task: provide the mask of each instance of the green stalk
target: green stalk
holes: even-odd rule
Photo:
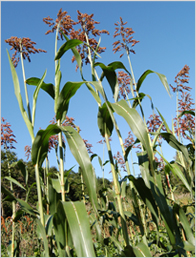
[[[34,120],[33,123],[32,122],[30,107],[30,105],[29,101],[27,88],[26,81],[25,72],[23,60],[22,51],[22,46],[20,43],[20,53],[21,61],[22,69],[23,77],[24,85],[25,93],[26,101],[27,109],[28,113],[29,121],[34,125]]]
[[[11,252],[11,257],[14,257],[14,247],[15,231],[15,223],[14,221],[16,213],[15,206],[15,201],[12,201],[12,237]],[[7,159],[8,171],[10,178],[11,176],[11,174],[10,167],[7,155],[6,154]],[[14,188],[13,190],[13,185],[11,181],[10,182],[10,188],[13,193]],[[6,148],[6,153],[7,151],[7,146],[5,146]]]
[[[63,156],[63,148],[62,137],[62,133],[61,131],[58,135],[59,146],[60,158],[60,168],[61,184],[61,191],[62,201],[65,201],[65,188],[64,175],[64,171]],[[61,126],[60,119],[59,121],[58,119],[57,123],[60,127]]]
[[[36,163],[35,168],[35,174],[37,187],[38,199],[38,204],[40,215],[40,219],[43,226],[45,226],[44,219],[43,205],[42,198],[41,185],[40,181],[39,170],[38,163]]]
[[[47,215],[49,215],[49,175],[48,177],[49,171],[49,164],[48,155],[45,160],[46,162],[46,174],[45,172],[46,176],[46,190],[47,204]]]
[[[119,209],[119,211],[121,219],[122,228],[124,241],[125,241],[125,245],[128,246],[129,244],[129,240],[127,228],[126,223],[126,221],[123,209],[122,201],[120,195],[120,189],[118,180],[116,170],[115,172],[115,168],[113,158],[110,144],[109,139],[109,137],[106,132],[105,137],[106,143],[108,151],[109,158],[112,172],[112,174],[114,182],[115,193],[117,197],[117,201]]]
[[[39,168],[37,163],[35,166],[35,174],[37,187],[38,201],[39,205],[40,219],[43,226],[44,226],[44,219],[43,206],[42,199],[41,186],[39,172]],[[22,69],[23,77],[25,92],[27,107],[29,118],[30,121],[33,126],[34,120],[32,124],[32,122],[30,108],[28,95],[26,83],[25,73],[23,60],[22,53],[22,47],[21,45],[21,49],[20,53],[21,55],[21,59]],[[34,133],[33,135],[29,132],[31,137],[32,142],[33,144],[34,138]]]

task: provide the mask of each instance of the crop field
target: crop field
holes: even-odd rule
[[[11,124],[6,117],[1,117],[1,257],[19,257],[195,257],[195,118],[194,104],[191,94],[192,87],[189,83],[189,65],[184,65],[174,78],[174,83],[169,85],[166,76],[159,72],[147,69],[136,79],[134,75],[131,58],[139,41],[135,39],[134,31],[122,17],[115,23],[114,42],[111,48],[115,55],[122,54],[115,61],[105,64],[101,62],[100,56],[108,51],[101,45],[100,36],[109,35],[109,31],[97,29],[98,22],[94,21],[94,15],[77,11],[77,22],[73,21],[66,11],[61,8],[57,14],[57,18],[46,17],[42,19],[47,29],[46,33],[54,38],[53,82],[48,82],[46,70],[39,78],[32,72],[31,77],[25,78],[25,66],[33,54],[40,55],[39,65],[43,55],[48,55],[45,50],[36,47],[36,43],[27,37],[12,36],[4,41],[11,48],[6,52],[13,89],[23,122],[20,128],[25,127],[33,144],[25,146],[26,161],[17,158],[16,137]],[[82,109],[88,108],[89,114],[95,110],[88,104],[93,100],[97,108],[94,114],[101,139],[98,143],[103,147],[103,154],[92,150],[92,145],[82,137],[83,133],[73,118],[68,116],[68,112],[73,107],[70,103],[84,87],[88,92],[78,105],[74,107],[79,114],[84,114],[84,119],[94,122]],[[148,93],[148,88],[142,88],[149,76],[156,78],[167,95],[171,96],[171,92],[176,98],[176,116],[172,121],[172,127],[163,115],[161,107],[154,107],[152,98]],[[42,107],[53,102],[55,116],[44,129],[35,130],[35,120],[40,115],[37,103],[39,92],[44,93],[51,101],[42,103]],[[67,69],[61,69],[69,53],[74,66],[73,75],[76,71],[81,80],[65,81]],[[170,160],[164,155],[163,146],[167,146],[176,152]],[[77,164],[78,168],[67,166],[67,152]],[[151,111],[150,117],[145,116],[146,106],[142,104],[147,98]],[[51,153],[56,159],[57,167],[50,165]],[[87,129],[89,136],[95,134],[91,126]],[[118,142],[119,151],[114,151],[114,142]],[[96,176],[98,166],[102,176]],[[105,176],[107,171],[110,180]],[[126,138],[124,132],[127,127]],[[47,40],[47,46],[51,41]],[[137,161],[133,160],[134,155]]]

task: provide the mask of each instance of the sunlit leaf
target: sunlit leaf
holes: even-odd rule
[[[53,84],[51,83],[45,84],[47,83],[42,82],[41,87],[41,89],[48,93],[54,100],[55,94],[55,88]],[[40,79],[36,77],[32,77],[28,79],[27,78],[26,83],[29,85],[37,86],[39,84],[40,80]]]
[[[65,117],[68,110],[69,102],[72,96],[74,96],[76,92],[84,82],[67,82],[62,89],[59,95],[56,107],[56,119],[59,120],[64,120]]]
[[[62,127],[59,127],[64,133],[66,137],[70,150],[78,163],[80,165],[82,174],[86,185],[91,202],[94,209],[97,214],[97,212],[98,204],[96,190],[96,177],[94,169],[90,160],[90,158],[83,140],[79,134],[79,133],[70,126],[64,126],[66,127],[60,126]]]
[[[171,97],[170,93],[170,89],[168,84],[167,79],[165,76],[165,75],[155,72],[151,70],[146,70],[141,76],[138,81],[137,84],[137,91],[138,93],[143,82],[147,75],[150,75],[148,74],[153,73],[157,74],[162,83],[166,90],[169,96]]]
[[[112,120],[110,116],[110,114],[107,107],[105,103],[100,107],[99,106],[98,118],[97,120],[99,129],[102,136],[105,137],[105,133],[106,134],[110,137],[112,134],[113,128],[113,124]]]
[[[69,40],[62,45],[59,49],[56,55],[55,60],[57,60],[61,58],[65,52],[69,50],[70,49],[74,48],[74,47],[83,43],[83,42],[77,39],[71,39]]]
[[[20,87],[18,77],[14,66],[11,60],[8,50],[7,51],[8,57],[10,65],[12,76],[13,81],[14,85],[15,93],[19,106],[21,113],[23,117],[25,123],[27,127],[31,137],[33,140],[34,136],[33,127],[25,110],[23,104],[22,97],[20,91]]]
[[[85,206],[83,202],[75,202],[69,201],[71,202],[62,202],[63,207],[67,218],[71,233],[75,249],[78,257],[95,257],[94,249],[93,246],[91,233],[90,229],[90,225],[88,217]]]

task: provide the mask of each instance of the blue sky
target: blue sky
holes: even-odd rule
[[[33,77],[41,77],[47,68],[46,83],[54,83],[54,34],[44,35],[49,28],[43,21],[43,17],[51,16],[54,20],[60,8],[67,12],[73,20],[77,21],[77,10],[83,13],[94,14],[94,20],[101,22],[96,28],[109,30],[110,34],[101,36],[101,46],[106,47],[106,52],[101,55],[102,58],[98,60],[106,65],[114,61],[122,61],[129,70],[128,62],[126,56],[120,59],[118,54],[112,53],[113,34],[115,30],[114,24],[122,17],[124,22],[128,22],[126,26],[135,30],[134,39],[141,41],[134,48],[136,54],[131,54],[131,59],[136,80],[148,69],[164,74],[167,78],[169,84],[174,85],[174,79],[177,73],[187,64],[190,68],[190,77],[189,86],[193,88],[191,94],[195,103],[195,2],[191,1],[165,1],[161,2],[133,1],[85,1],[33,2],[1,1],[1,114],[11,125],[17,141],[15,145],[18,158],[25,159],[24,147],[31,144],[31,140],[21,115],[15,95],[6,49],[11,47],[3,41],[13,36],[22,37],[28,37],[37,43],[36,47],[47,50],[47,54],[31,55],[31,63],[25,60],[25,68],[26,78]],[[97,143],[101,138],[97,124],[97,118],[98,106],[86,88],[82,86],[71,100],[67,116],[75,118],[75,124],[81,127],[81,136],[93,145],[92,151],[102,158],[103,154],[103,146]],[[172,120],[176,114],[176,105],[175,96],[170,98],[156,75],[152,74],[147,77],[142,86],[142,92],[151,96],[154,106],[158,108],[171,128]],[[54,116],[54,104],[51,98],[40,90],[37,106],[35,128],[35,135],[40,128],[45,129]],[[67,53],[61,60],[61,70],[63,75],[61,88],[68,81],[81,81],[79,72],[75,72],[75,64],[71,63],[72,53]],[[172,160],[176,152],[165,143],[162,150],[168,162]],[[76,164],[75,171],[77,171],[76,161],[67,150],[65,168],[68,169]],[[129,128],[121,118],[117,119],[124,140],[127,136]],[[150,102],[148,98],[142,102],[146,119],[152,114]],[[115,132],[113,132],[112,142],[113,154],[117,152],[120,148]],[[22,79],[21,64],[19,63],[17,70],[21,88],[21,93],[24,98],[24,90]],[[93,163],[97,176],[103,175],[96,159]],[[51,166],[57,166],[54,151],[49,156]],[[84,66],[85,77],[91,79],[89,66]],[[112,180],[108,164],[105,168],[105,176]],[[108,96],[111,96],[111,90],[105,81],[104,87]],[[31,100],[35,87],[29,86],[28,91]],[[133,152],[133,159],[137,163],[137,157]],[[58,48],[65,42],[59,41]]]

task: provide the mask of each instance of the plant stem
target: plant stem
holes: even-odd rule
[[[125,245],[128,246],[129,244],[129,239],[128,234],[125,217],[123,209],[122,202],[120,195],[120,189],[118,180],[116,170],[115,172],[115,168],[112,154],[111,147],[109,141],[109,137],[106,132],[105,137],[106,143],[108,151],[109,158],[112,172],[114,183],[115,193],[117,197],[117,199],[119,210],[120,215],[121,219],[122,228],[124,241],[125,241]]]
[[[23,76],[24,86],[25,92],[26,102],[28,114],[29,119],[32,124],[31,112],[30,109],[30,105],[29,101],[27,88],[26,81],[25,72],[23,60],[22,51],[22,45],[20,45],[20,49],[21,47],[20,52],[21,60],[22,70]],[[33,120],[33,124],[34,126],[34,122]]]
[[[38,199],[38,203],[40,215],[40,219],[43,226],[45,226],[44,219],[43,205],[42,201],[42,197],[41,186],[40,179],[39,170],[38,163],[36,163],[35,168],[35,174],[37,187]]]
[[[64,171],[63,156],[63,148],[62,137],[62,133],[61,131],[58,135],[59,146],[60,160],[60,168],[61,184],[61,191],[62,201],[65,201],[65,188],[64,175]],[[61,123],[59,119],[57,122],[58,126],[61,126]]]

